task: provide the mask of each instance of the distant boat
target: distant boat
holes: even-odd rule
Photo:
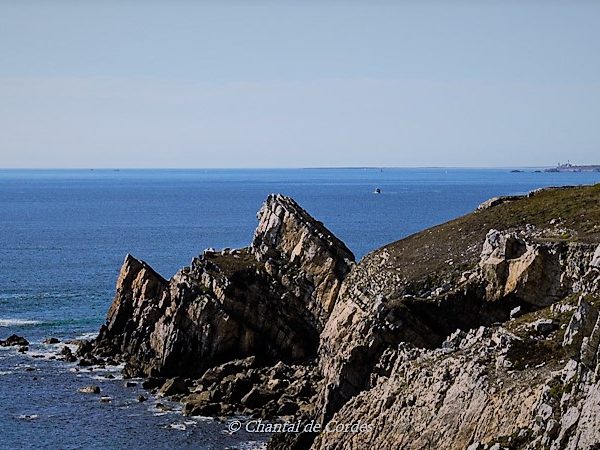
[[[374,194],[381,194],[381,190],[380,188],[376,188],[373,193]]]

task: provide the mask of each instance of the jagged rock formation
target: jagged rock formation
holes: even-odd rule
[[[102,327],[92,352],[96,356],[121,356],[126,362],[125,374],[132,376],[190,375],[200,374],[206,369],[233,359],[256,355],[266,360],[302,361],[316,356],[319,334],[335,300],[342,279],[351,269],[354,259],[352,253],[319,222],[313,219],[291,199],[280,195],[270,195],[259,214],[259,222],[251,248],[220,252],[206,251],[169,280],[165,280],[146,264],[128,255],[119,274],[115,299],[109,311],[106,325]]]
[[[581,195],[581,190],[597,196],[598,186],[576,190],[541,191],[530,197],[516,198],[390,245],[365,257],[344,281],[338,301],[321,336],[320,363],[324,378],[317,416],[326,424],[369,422],[371,431],[356,433],[321,433],[313,448],[463,448],[485,448],[477,443],[514,445],[518,442],[527,448],[587,448],[600,441],[600,434],[594,428],[600,409],[591,405],[598,397],[593,382],[600,336],[592,331],[597,316],[593,308],[579,307],[565,334],[573,294],[600,294],[599,272],[597,268],[597,226],[590,222],[586,238],[577,227],[564,231],[564,220],[521,225],[527,217],[535,220],[546,205],[538,200]],[[571,394],[569,406],[552,409],[553,423],[540,425],[539,410],[558,375],[569,364],[575,364],[581,376],[562,383],[577,383],[578,401]],[[535,336],[517,336],[496,323],[510,324],[511,311],[523,314],[518,323],[531,319],[524,327]],[[475,238],[458,248],[451,242],[437,237],[452,234],[454,228]],[[515,211],[526,211],[518,221],[507,221]],[[578,428],[574,428],[583,413],[588,419]],[[569,363],[569,354],[579,362]],[[433,259],[428,252],[445,258]],[[569,238],[580,235],[576,242]],[[431,258],[431,263],[418,267]]]
[[[259,224],[255,232],[251,248],[258,261],[265,263],[267,272],[278,279],[284,280],[286,272],[295,267],[300,267],[303,272],[304,281],[310,283],[310,287],[304,287],[306,299],[305,303],[319,322],[319,327],[323,326],[330,313],[337,298],[342,281],[353,265],[354,257],[346,245],[325,228],[322,223],[315,220],[292,199],[281,195],[270,195],[258,214]],[[302,289],[303,287],[290,285],[286,288]]]
[[[365,448],[446,449],[591,449],[600,447],[600,202],[600,186],[537,191],[533,194],[490,201],[473,213],[375,250],[355,265],[347,247],[289,198],[272,194],[259,212],[259,224],[250,247],[241,250],[207,251],[167,282],[144,263],[128,256],[119,275],[116,297],[100,335],[92,345],[83,346],[79,353],[100,362],[119,357],[126,361],[125,374],[151,376],[146,385],[183,402],[185,413],[206,415],[242,413],[258,417],[292,416],[321,423],[327,433],[276,435],[270,448],[359,449]]]
[[[362,448],[369,446],[384,449],[406,448],[477,449],[488,448],[497,443],[499,448],[538,448],[569,449],[590,448],[599,442],[598,427],[600,423],[600,395],[596,382],[598,378],[598,341],[591,338],[598,326],[584,330],[590,351],[581,346],[582,356],[572,360],[566,358],[560,345],[561,335],[564,331],[559,328],[547,336],[541,337],[532,332],[526,317],[505,327],[479,328],[452,336],[439,349],[429,350],[403,344],[385,353],[377,364],[372,387],[351,399],[333,418],[331,423],[369,422],[369,431],[361,433],[323,433],[314,444],[314,448]],[[549,307],[539,313],[564,326],[564,309]],[[571,300],[554,306],[571,307]],[[595,355],[584,362],[583,354]]]

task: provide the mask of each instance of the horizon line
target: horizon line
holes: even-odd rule
[[[385,166],[305,166],[295,167],[291,166],[267,167],[162,167],[135,167],[131,166],[97,167],[84,166],[78,167],[0,167],[0,170],[6,171],[15,170],[30,170],[34,171],[53,170],[84,170],[93,171],[97,170],[102,171],[137,170],[141,171],[144,170],[359,170],[374,169],[378,170],[383,169],[541,169],[558,167],[558,165],[534,165],[520,166],[516,165],[506,166],[422,166]],[[597,166],[594,164],[582,164],[573,166],[577,167],[582,167]]]

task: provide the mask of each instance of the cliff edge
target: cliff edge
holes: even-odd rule
[[[278,434],[270,442],[270,449],[461,448],[472,450],[509,448],[592,449],[600,445],[600,187],[596,186],[540,190],[487,203],[475,212],[408,237],[368,254],[357,265],[348,247],[291,199],[280,195],[270,195],[258,214],[259,222],[250,246],[239,250],[206,251],[167,281],[144,263],[128,255],[119,274],[115,299],[97,339],[79,349],[85,364],[123,360],[125,375],[149,377],[145,386],[184,403],[184,414],[201,415],[243,414],[271,419],[315,421],[328,432]],[[359,432],[336,427],[340,424],[363,424]]]

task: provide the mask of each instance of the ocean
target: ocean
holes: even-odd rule
[[[62,341],[94,335],[102,324],[114,293],[114,286],[121,263],[128,252],[145,261],[167,278],[206,248],[240,247],[250,244],[258,210],[269,192],[290,195],[348,245],[358,258],[383,245],[471,211],[488,198],[499,195],[524,193],[540,187],[600,183],[600,173],[543,173],[528,169],[516,174],[507,169],[364,169],[182,170],[0,170],[0,340],[16,332],[31,341],[30,352],[20,355],[15,348],[0,348],[0,448],[257,448],[269,437],[265,435],[227,432],[223,421],[181,417],[177,405],[154,397],[141,404],[135,398],[143,392],[139,386],[126,387],[118,371],[90,371],[49,359],[63,344],[42,344],[43,339],[54,336]],[[76,392],[79,387],[97,383],[112,401],[102,404],[97,397]]]

